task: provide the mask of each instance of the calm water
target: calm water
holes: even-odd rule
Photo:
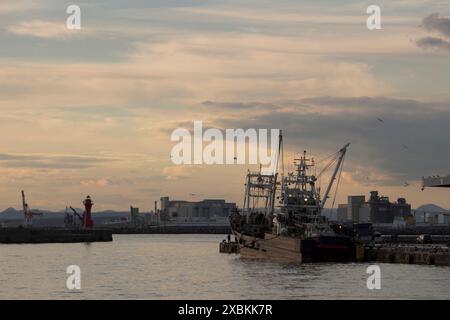
[[[383,298],[394,299],[405,298],[450,299],[450,267],[380,264],[382,277],[381,290],[368,290],[366,284],[368,264],[307,264],[300,266],[292,266],[243,260],[234,255],[218,254],[218,244],[225,236],[211,235],[116,235],[112,243],[73,244],[7,245],[0,245],[0,299],[242,299],[322,299],[326,298],[337,299],[361,298],[376,299]],[[79,292],[66,289],[66,267],[73,264],[81,266],[82,275],[82,288]]]

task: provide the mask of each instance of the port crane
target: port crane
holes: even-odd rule
[[[66,225],[73,226],[74,224],[74,217],[76,216],[80,220],[82,228],[85,229],[91,229],[93,226],[93,222],[91,214],[91,209],[93,205],[93,204],[92,200],[90,196],[87,196],[83,203],[85,207],[85,211],[81,216],[72,206],[68,207],[72,210],[73,214],[74,215],[70,215],[68,212],[68,208],[66,207],[65,221]]]
[[[42,215],[42,212],[37,211],[33,211],[29,209],[29,206],[27,202],[26,201],[25,193],[23,189],[21,192],[22,196],[22,200],[24,219],[24,226],[27,227],[31,227],[33,223],[33,216],[38,215]]]
[[[80,220],[82,223],[84,220],[84,215],[82,216],[79,214],[77,212],[71,205],[70,208],[74,213],[74,215],[76,215]]]
[[[76,225],[74,218],[76,217],[79,219],[80,223],[79,225],[82,225],[84,220],[84,215],[81,215],[71,206],[67,207],[66,208],[65,217],[64,221],[67,227],[72,227]],[[68,211],[69,207],[73,214],[71,215]]]

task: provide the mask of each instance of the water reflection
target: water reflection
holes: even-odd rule
[[[0,298],[47,299],[238,299],[341,299],[416,298],[433,299],[450,298],[450,268],[412,265],[381,264],[382,276],[382,290],[370,290],[366,288],[366,269],[369,264],[315,264],[289,265],[240,259],[237,255],[218,254],[218,243],[223,239],[224,235],[115,235],[113,243],[28,245],[16,245],[0,246]],[[66,267],[77,263],[82,269],[82,291],[70,291],[66,289]],[[34,267],[27,270],[23,269],[24,262]]]

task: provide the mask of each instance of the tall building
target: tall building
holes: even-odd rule
[[[228,218],[232,211],[236,207],[236,203],[229,203],[221,199],[206,199],[201,201],[195,202],[180,200],[170,200],[169,197],[161,197],[161,214],[167,219],[180,222],[194,222],[220,220],[224,220]]]

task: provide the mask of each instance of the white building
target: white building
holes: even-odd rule
[[[201,201],[195,202],[180,200],[169,200],[169,197],[161,197],[161,212],[164,217],[172,221],[183,222],[196,222],[219,221],[226,221],[234,208],[236,208],[236,203],[228,203],[224,200],[220,199],[206,199]]]

